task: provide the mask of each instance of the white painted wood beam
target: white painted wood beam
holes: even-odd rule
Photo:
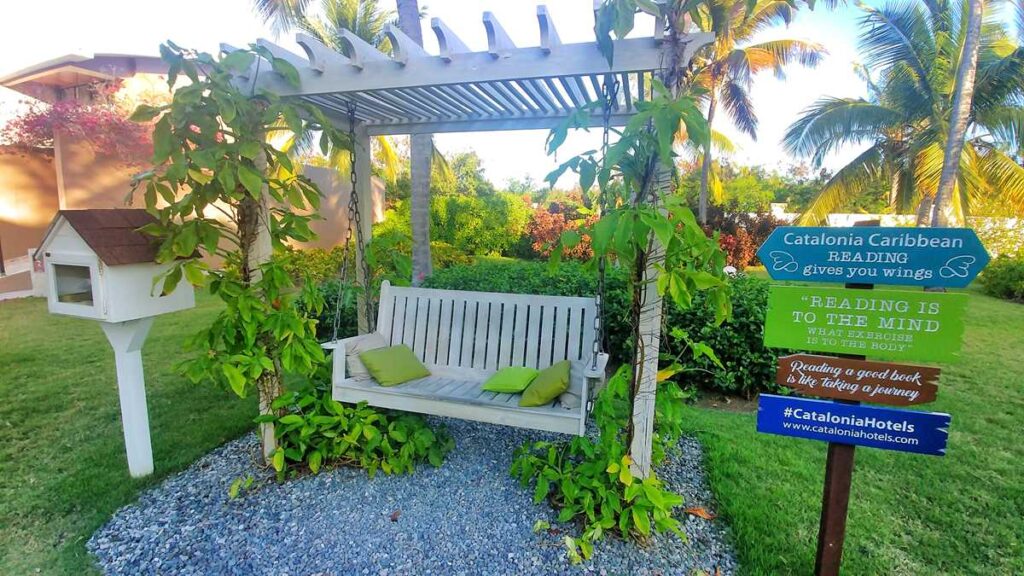
[[[431,55],[412,39],[403,32],[396,26],[392,24],[388,24],[384,30],[385,35],[389,38],[393,51],[392,59],[404,66],[408,63],[410,57],[415,58],[421,58],[430,57]]]
[[[340,40],[345,50],[350,61],[351,65],[361,70],[367,62],[393,62],[388,56],[381,52],[348,29],[342,29],[340,33]]]
[[[312,36],[299,32],[296,36],[296,41],[305,52],[310,63],[310,67],[312,71],[318,74],[323,73],[329,63],[338,67],[348,67],[350,63],[349,59],[340,54],[336,51],[328,47]]]
[[[382,135],[428,134],[462,132],[497,131],[550,129],[559,126],[564,120],[567,114],[563,112],[558,114],[540,114],[509,117],[466,117],[455,120],[449,119],[420,122],[410,122],[390,124],[381,124],[367,123],[366,128],[368,133],[373,136]],[[624,126],[633,115],[629,113],[613,113],[610,120],[611,126]],[[587,127],[598,127],[603,123],[599,114],[590,119]]]
[[[516,46],[493,13],[489,11],[483,12],[483,22],[486,32],[488,43],[488,53],[494,58],[504,57],[508,51],[514,50]]]
[[[468,54],[472,52],[468,47],[443,21],[436,17],[431,19],[431,27],[437,37],[440,53],[440,58],[445,62],[451,62],[455,54]]]
[[[257,45],[266,49],[276,58],[287,61],[298,69],[310,67],[310,63],[307,59],[284,48],[266,39],[260,38],[256,41]]]
[[[557,47],[562,43],[559,36],[553,21],[545,5],[537,5],[537,15],[540,32],[540,45],[543,52],[547,54]]]
[[[655,1],[654,3],[658,10],[653,10],[643,4],[638,4],[638,8],[643,12],[648,14],[654,17],[654,28],[653,37],[657,43],[663,40],[666,25],[665,6],[664,2]]]
[[[661,50],[651,38],[632,38],[615,41],[615,59],[611,68],[593,43],[565,44],[547,55],[539,47],[518,48],[507,53],[505,57],[496,60],[487,52],[469,52],[452,59],[454,42],[453,37],[441,35],[449,45],[442,52],[442,57],[410,58],[404,68],[377,51],[384,60],[362,61],[362,71],[354,66],[339,66],[332,62],[327,63],[323,75],[308,69],[299,69],[301,85],[298,89],[271,75],[261,76],[260,86],[283,96],[307,94],[359,91],[447,84],[454,84],[562,76],[658,70],[661,64]],[[698,41],[700,34],[686,37],[688,51],[695,51],[702,43]],[[708,33],[709,41],[714,36]]]

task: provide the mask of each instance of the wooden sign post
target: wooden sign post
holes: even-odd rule
[[[794,286],[771,286],[764,341],[766,346],[837,353],[840,357],[796,354],[780,358],[776,382],[805,395],[829,399],[819,400],[760,394],[757,425],[760,432],[827,441],[828,447],[815,569],[818,576],[838,576],[841,563],[856,445],[940,456],[945,454],[950,415],[861,405],[865,402],[902,406],[923,404],[935,400],[940,370],[930,367],[868,361],[867,356],[891,360],[956,361],[960,350],[966,295],[874,289],[874,282],[929,287],[965,287],[989,260],[974,232],[968,229],[922,229],[878,228],[876,222],[850,229],[780,227],[758,251],[772,279],[846,283],[845,288]]]

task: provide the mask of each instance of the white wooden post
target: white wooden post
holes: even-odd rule
[[[135,478],[147,476],[154,470],[152,452],[141,350],[153,322],[153,316],[145,318],[116,323],[100,323],[114,351],[124,438],[130,475]]]
[[[643,274],[644,292],[644,299],[639,318],[639,340],[638,347],[641,352],[638,365],[634,367],[635,375],[638,382],[638,392],[634,400],[632,417],[633,421],[633,435],[630,451],[633,462],[631,470],[635,476],[645,478],[651,474],[653,434],[662,313],[662,298],[657,289],[657,272],[655,265],[660,264],[664,257],[663,247],[652,237],[652,249],[648,257],[648,264]]]
[[[363,263],[361,255],[370,241],[372,233],[372,200],[371,171],[372,150],[369,136],[364,125],[357,125],[355,131],[356,160],[355,167],[357,182],[353,193],[358,195],[362,232],[364,243],[361,250],[356,250],[356,276],[360,286],[366,285]],[[364,296],[360,294],[357,304],[358,333],[363,334],[369,332],[369,319],[366,318]],[[358,242],[357,236],[354,240]]]

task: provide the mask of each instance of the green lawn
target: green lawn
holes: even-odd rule
[[[963,575],[1024,574],[1024,366],[1020,352],[1024,346],[1024,305],[999,301],[971,291],[962,363],[943,368],[938,401],[925,408],[952,414],[948,453],[945,457],[923,456],[865,448],[857,450],[842,574],[940,574]],[[732,528],[742,568],[748,574],[807,574],[813,568],[826,448],[823,442],[757,434],[755,415],[694,407],[687,409],[685,426],[704,443],[711,485],[719,501],[721,513]]]
[[[176,374],[172,366],[183,357],[182,346],[185,336],[212,317],[218,304],[211,298],[201,298],[197,309],[158,318],[145,346],[144,359],[156,474],[145,480],[133,480],[128,477],[120,420],[113,354],[97,322],[48,315],[44,299],[32,299],[0,302],[0,461],[0,574],[80,574],[95,571],[84,542],[118,508],[134,501],[140,490],[181,469],[206,452],[249,429],[256,409],[254,401],[241,401],[211,387],[195,386]]]

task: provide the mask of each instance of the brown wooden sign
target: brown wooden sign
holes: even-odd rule
[[[937,392],[936,383],[940,373],[939,368],[805,354],[796,354],[779,358],[779,365],[776,378],[778,384],[810,396],[902,406],[928,403],[935,400]]]

